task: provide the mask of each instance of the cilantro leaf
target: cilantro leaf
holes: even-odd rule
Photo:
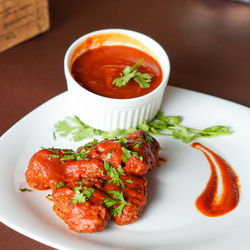
[[[91,149],[95,148],[99,141],[95,138],[93,138],[95,139],[91,142],[85,144],[84,146],[87,147],[91,147]]]
[[[53,133],[53,139],[56,140],[56,134],[54,130]]]
[[[110,159],[112,156],[113,155],[109,152],[106,157],[106,160]]]
[[[148,88],[150,87],[150,83],[152,78],[150,74],[146,73],[143,74],[138,72],[136,74],[135,72],[134,80],[139,84],[140,88]]]
[[[144,122],[136,128],[122,129],[117,129],[109,132],[105,131],[98,130],[87,125],[80,120],[77,116],[71,117],[67,117],[66,120],[58,122],[55,126],[56,132],[58,132],[60,136],[65,136],[65,134],[71,134],[74,140],[80,140],[89,136],[100,135],[104,138],[115,138],[121,136],[119,141],[119,145],[128,143],[126,137],[129,133],[131,133],[139,129],[151,134],[169,136],[182,141],[185,143],[188,143],[193,140],[201,137],[205,137],[207,138],[211,137],[229,135],[233,133],[228,126],[220,126],[222,125],[208,127],[202,130],[199,130],[186,127],[180,124],[182,120],[181,116],[164,116],[163,112],[158,112],[154,119],[149,122]],[[69,127],[67,120],[75,123],[73,127]],[[91,134],[85,131],[86,128],[91,128]],[[128,155],[124,154],[124,163],[128,157],[129,159]],[[150,137],[145,139],[148,143],[151,140]],[[66,126],[64,122],[66,122]],[[136,148],[140,146],[138,145]]]
[[[81,190],[75,189],[75,193],[76,193],[74,198],[72,202],[74,204],[78,203],[79,204],[85,203],[93,194],[95,189],[94,188],[84,187],[84,191],[82,192],[79,191]]]
[[[130,183],[134,183],[133,182],[131,179],[131,178],[127,180],[126,181],[126,182]]]
[[[83,149],[79,152],[81,153],[77,153],[72,150],[64,151],[63,152],[65,155],[61,158],[59,159],[63,162],[69,160],[74,160],[76,159],[77,161],[82,160],[88,160],[87,155],[88,157],[89,150],[86,150],[85,148],[81,148]]]
[[[100,130],[94,129],[95,128],[89,126],[83,122],[76,116],[72,117],[66,117],[66,119],[62,121],[60,121],[54,125],[55,131],[57,133],[59,133],[59,136],[66,137],[70,134],[72,135],[72,139],[75,141],[80,141],[85,138],[90,138],[94,136],[95,134],[99,134],[100,132]]]
[[[32,190],[27,188],[18,188],[18,192],[32,192]]]
[[[143,141],[141,137],[138,141],[137,139],[136,146],[135,144],[134,148],[139,148],[142,144]]]
[[[173,138],[182,140],[184,143],[188,143],[193,140],[200,137],[212,137],[232,134],[232,132],[228,126],[214,126],[206,128],[202,130],[199,130],[186,127],[180,125],[182,118],[179,116],[164,116],[163,112],[158,112],[158,113],[153,121],[149,123],[145,123],[148,125],[147,130],[148,133],[163,135],[172,136]],[[164,131],[168,131],[167,130],[171,132],[169,133],[164,133]]]
[[[142,73],[138,72],[137,68],[140,66],[143,60],[144,59],[140,59],[133,67],[128,66],[120,73],[120,77],[113,80],[112,84],[117,86],[118,87],[122,87],[126,85],[132,78],[139,84],[140,88],[149,88],[150,86],[151,78],[152,78],[150,74],[146,73]]]
[[[133,155],[140,160],[143,161],[143,157],[136,152],[134,152],[124,147],[122,147],[123,154],[121,158],[121,159],[125,164],[129,158]]]
[[[102,137],[105,138],[115,138],[120,136],[123,135],[126,130],[124,129],[115,129],[117,130],[113,130],[109,132],[103,131],[101,134]]]
[[[113,194],[114,198],[112,198],[108,196],[105,198],[104,199],[104,203],[107,208],[114,206],[112,205],[121,204],[110,211],[111,215],[115,216],[118,215],[120,217],[122,215],[122,211],[125,206],[128,205],[132,205],[132,204],[125,201],[124,197],[122,192],[113,190],[115,191],[108,191],[109,194]]]
[[[65,186],[65,182],[61,181],[56,185],[57,190],[58,189]]]
[[[121,175],[125,175],[124,171],[120,165],[118,166],[117,170],[111,166],[108,162],[104,162],[104,167],[108,176],[110,176],[112,179],[107,182],[107,184],[112,183],[117,185],[118,186],[122,186],[120,187],[125,188],[125,186],[123,182],[120,178]]]

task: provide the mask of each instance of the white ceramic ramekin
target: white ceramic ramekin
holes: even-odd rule
[[[121,29],[104,29],[86,34],[75,41],[69,48],[66,53],[64,60],[64,67],[67,83],[69,95],[69,103],[74,114],[87,124],[95,128],[107,131],[113,130],[118,128],[122,129],[131,127],[135,127],[145,121],[149,121],[155,116],[159,109],[161,104],[165,88],[167,84],[170,72],[170,65],[168,57],[163,48],[155,41],[149,37],[140,33],[133,31]],[[133,47],[143,51],[152,56],[158,62],[161,67],[163,75],[162,81],[158,87],[151,92],[143,96],[127,99],[117,99],[100,96],[87,90],[75,81],[71,74],[71,66],[76,57],[88,49],[91,49],[108,45],[123,45]]]

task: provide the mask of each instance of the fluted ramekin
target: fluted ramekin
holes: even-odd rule
[[[122,29],[105,29],[86,34],[75,41],[69,48],[66,53],[64,60],[64,69],[67,83],[69,98],[69,104],[72,112],[88,125],[101,130],[110,131],[118,128],[122,129],[126,129],[130,127],[135,127],[145,121],[151,120],[159,110],[162,100],[165,88],[167,84],[170,72],[170,65],[168,57],[164,49],[153,39],[143,34],[134,31]],[[156,89],[149,93],[140,97],[125,99],[118,99],[101,96],[89,91],[76,82],[71,74],[71,66],[76,57],[88,49],[91,49],[109,45],[123,45],[136,48],[152,56],[159,64],[162,70],[163,76],[162,81]],[[88,44],[90,40],[92,44]]]

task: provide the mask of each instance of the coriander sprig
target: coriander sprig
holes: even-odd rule
[[[89,188],[91,187],[84,186],[84,191],[82,191],[83,187],[82,186],[85,182],[85,180],[81,180],[83,181],[77,182],[74,183],[79,185],[80,186],[76,186],[73,190],[75,191],[75,195],[73,200],[72,203],[74,204],[78,203],[79,204],[85,203],[93,194],[95,190],[94,188]]]
[[[18,192],[32,192],[32,190],[27,188],[18,188]]]
[[[133,155],[138,159],[141,161],[143,161],[143,156],[140,155],[136,152],[130,150],[124,147],[122,147],[122,150],[123,154],[121,158],[121,159],[125,164],[129,158]]]
[[[59,159],[61,160],[60,161],[64,162],[68,160],[78,160],[76,161],[83,160],[88,160],[87,156],[90,151],[91,150],[86,150],[85,148],[81,148],[83,149],[78,153],[74,151],[72,149],[66,150],[62,150],[61,152],[65,155]],[[53,158],[59,158],[59,150],[55,150],[54,148],[47,148],[41,147],[44,149],[46,149],[52,152],[54,154],[50,154],[48,158],[50,161]]]
[[[202,130],[194,129],[190,128],[180,125],[182,118],[179,116],[164,116],[163,112],[158,112],[158,113],[152,122],[147,123],[145,122],[141,124],[138,128],[144,130],[144,131],[152,134],[161,135],[172,136],[173,138],[182,140],[184,143],[188,143],[193,140],[202,137],[212,137],[219,136],[228,135],[232,134],[232,132],[228,126],[213,126],[206,128]],[[166,131],[168,131],[171,133],[166,133]]]
[[[118,191],[108,191],[109,194],[113,194],[114,198],[112,198],[108,196],[104,198],[104,203],[107,208],[111,207],[116,204],[120,204],[120,205],[110,211],[111,215],[115,216],[118,215],[120,217],[122,215],[122,211],[125,206],[128,205],[132,205],[132,204],[125,201],[124,197],[122,192]]]
[[[116,186],[121,186],[124,190],[125,186],[124,183],[120,178],[121,175],[125,175],[124,171],[120,165],[118,166],[117,170],[113,167],[107,162],[104,162],[104,167],[108,176],[110,176],[112,179],[107,182],[107,184],[112,183],[118,185]]]
[[[76,116],[72,117],[68,117],[64,120],[60,121],[54,125],[55,131],[57,133],[62,137],[66,137],[70,134],[72,135],[72,139],[76,142],[76,141],[80,141],[85,138],[91,138],[95,135],[99,135],[102,131],[101,131],[89,126],[83,122]]]
[[[113,80],[112,84],[117,86],[118,87],[122,87],[126,85],[132,78],[139,84],[140,88],[149,88],[150,86],[151,78],[152,78],[150,74],[146,73],[140,73],[137,68],[140,66],[143,60],[144,59],[140,59],[133,67],[128,66],[124,68],[124,69],[121,74],[120,72],[120,77]]]
[[[119,142],[120,144],[124,143],[123,139],[127,136],[128,133],[131,133],[139,129],[151,134],[169,136],[182,141],[185,143],[188,143],[195,139],[203,137],[207,138],[212,137],[228,135],[233,134],[229,126],[220,126],[222,125],[213,126],[200,130],[186,127],[180,124],[182,121],[182,116],[164,116],[163,112],[158,112],[155,118],[150,122],[144,122],[135,128],[123,129],[118,129],[110,131],[110,132],[98,130],[89,126],[82,122],[80,120],[77,116],[72,117],[68,117],[63,121],[58,122],[61,124],[67,124],[66,127],[60,126],[60,130],[61,131],[57,131],[57,123],[55,126],[56,132],[59,132],[59,136],[65,136],[65,132],[67,135],[71,134],[74,141],[78,141],[85,138],[89,138],[95,135],[99,135],[105,138],[114,138],[122,136],[122,140]],[[69,118],[72,121],[78,121],[75,127],[73,124],[69,133],[69,126],[68,122]],[[91,134],[84,132],[87,127],[93,132]],[[145,139],[148,142],[152,141],[150,137]]]
[[[58,189],[64,187],[66,185],[65,182],[61,181],[56,185],[56,189]]]

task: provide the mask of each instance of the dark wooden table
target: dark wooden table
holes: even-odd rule
[[[51,30],[0,54],[0,112],[1,116],[0,129],[0,135],[25,115],[38,106],[58,94],[66,90],[66,83],[63,70],[63,60],[66,49],[77,38],[91,31],[106,28],[122,28],[136,30],[150,36],[159,42],[166,50],[169,56],[171,64],[170,84],[181,87],[217,96],[245,105],[250,107],[250,5],[228,1],[218,0],[203,1],[193,0],[123,0],[85,0],[63,1],[50,0]],[[0,249],[52,249],[12,230],[0,223]]]

